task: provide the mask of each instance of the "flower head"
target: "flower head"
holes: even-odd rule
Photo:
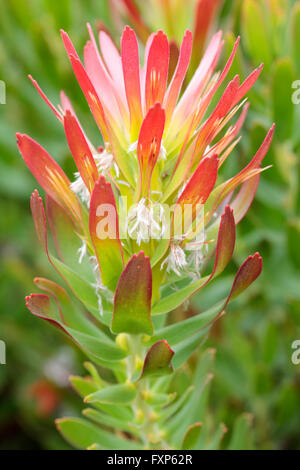
[[[89,24],[90,39],[84,48],[84,65],[81,61],[67,33],[62,30],[62,38],[72,66],[101,134],[104,146],[92,145],[65,94],[61,93],[61,105],[58,109],[51,103],[36,82],[31,78],[32,82],[64,127],[67,141],[77,168],[74,181],[70,182],[67,176],[45,150],[29,137],[18,134],[18,145],[25,161],[47,194],[48,201],[63,213],[73,227],[78,243],[79,264],[90,272],[88,266],[97,257],[101,286],[113,293],[128,261],[140,249],[150,258],[152,270],[159,272],[155,296],[159,299],[161,286],[182,277],[200,280],[212,254],[216,251],[215,267],[209,279],[225,268],[232,254],[235,237],[234,227],[243,217],[251,204],[257,188],[262,163],[272,139],[273,127],[269,132],[257,153],[245,168],[228,180],[222,180],[220,168],[238,142],[238,136],[249,106],[243,100],[259,76],[262,66],[253,71],[242,84],[237,75],[228,83],[211,112],[211,103],[218,95],[231,67],[239,42],[238,38],[223,71],[215,72],[223,44],[221,31],[213,36],[193,77],[182,92],[192,53],[193,38],[189,30],[184,35],[175,71],[170,78],[170,43],[162,30],[148,37],[142,66],[136,34],[128,25],[121,36],[121,54],[107,33],[102,30],[99,35],[99,47]],[[32,205],[40,240],[45,247],[43,210],[35,194]],[[49,218],[52,232],[59,223],[52,213]],[[131,205],[128,214],[123,214],[123,198]],[[104,299],[100,308],[110,311],[109,301]],[[97,288],[95,292],[98,303],[102,292]],[[61,269],[49,254],[50,260],[57,270]],[[90,274],[86,276],[90,285],[95,286]],[[228,225],[228,233],[224,232],[222,224]],[[225,244],[221,239],[230,236]],[[231,123],[240,110],[240,116]]]
[[[26,304],[33,314],[60,328],[101,368],[100,372],[91,364],[86,365],[92,379],[72,379],[87,403],[104,403],[103,424],[111,416],[113,425],[125,417],[127,439],[110,431],[97,428],[83,420],[59,420],[58,425],[64,435],[74,442],[88,430],[91,441],[80,438],[80,446],[96,444],[103,448],[103,438],[115,448],[116,439],[120,448],[153,448],[164,435],[169,448],[179,448],[181,440],[172,435],[183,415],[194,416],[192,407],[199,397],[199,386],[193,392],[190,387],[175,403],[176,411],[170,403],[175,398],[169,391],[170,381],[155,381],[155,376],[170,374],[193,354],[214,322],[222,315],[229,302],[250,286],[262,272],[262,259],[258,253],[248,257],[237,272],[228,296],[205,312],[171,325],[163,323],[167,314],[188,302],[188,298],[224,271],[233,254],[236,236],[236,225],[244,216],[251,204],[257,188],[263,160],[271,143],[273,127],[269,132],[259,150],[245,168],[228,180],[222,178],[221,167],[239,141],[238,136],[248,108],[243,99],[260,74],[261,66],[240,84],[238,75],[227,84],[224,92],[220,93],[234,58],[238,39],[222,73],[215,71],[223,44],[221,31],[214,35],[192,79],[182,91],[192,52],[192,35],[188,30],[184,35],[175,72],[170,74],[170,43],[162,30],[149,37],[141,67],[137,39],[133,30],[126,26],[121,41],[121,55],[108,35],[102,31],[99,36],[100,51],[89,26],[90,39],[85,48],[83,65],[67,33],[61,32],[72,67],[102,136],[96,144],[91,143],[65,94],[61,93],[61,106],[56,108],[33,79],[34,85],[64,127],[66,137],[77,171],[72,182],[46,150],[26,135],[17,134],[19,149],[26,163],[46,193],[46,210],[37,190],[31,196],[31,208],[38,239],[50,262],[67,284],[68,291],[48,279],[35,279],[36,285],[48,294],[32,294],[26,298]],[[114,375],[113,384],[101,377],[102,368],[111,370]],[[54,243],[48,244],[48,224]],[[69,295],[70,289],[80,302],[75,302]],[[201,361],[201,375],[207,381],[210,375],[204,374]],[[150,431],[155,415],[155,432]],[[213,110],[212,100],[218,102]]]

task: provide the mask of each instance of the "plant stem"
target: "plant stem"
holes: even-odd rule
[[[145,449],[152,449],[154,444],[156,448],[160,446],[161,441],[160,430],[155,418],[155,411],[151,405],[146,402],[146,398],[149,393],[151,393],[149,379],[144,379],[136,382],[137,394],[132,406],[134,412],[137,420],[140,424],[141,437],[144,443]],[[136,373],[139,372],[139,367],[143,362],[143,358],[145,353],[145,349],[141,340],[141,335],[127,335],[128,344],[130,349],[130,354],[127,360],[127,378],[129,382],[134,382],[136,379]]]

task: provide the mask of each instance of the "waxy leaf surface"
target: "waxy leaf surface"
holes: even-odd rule
[[[115,333],[123,333],[138,334],[142,333],[152,335],[153,331],[153,327],[151,319],[152,277],[151,267],[149,258],[145,256],[141,251],[138,255],[134,255],[128,263],[121,276],[117,287],[114,302],[114,311],[112,323],[112,331]]]

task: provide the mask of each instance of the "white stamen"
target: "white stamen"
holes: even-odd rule
[[[196,273],[199,277],[201,274],[201,269],[203,266],[208,250],[208,245],[204,242],[206,242],[206,235],[203,231],[202,236],[202,237],[203,238],[199,239],[199,233],[197,241],[187,243],[186,247],[186,250],[191,252],[191,255],[189,257],[188,263],[191,267]]]
[[[90,199],[90,194],[82,178],[81,177],[79,172],[74,173],[75,179],[76,177],[75,181],[71,183],[70,187],[73,192],[79,196],[83,203],[86,203],[89,207]]]
[[[96,291],[96,293],[98,301],[98,307],[100,316],[103,317],[104,315],[103,303],[102,298],[100,292],[101,291]]]
[[[179,190],[177,196],[177,200],[178,200],[180,196],[181,196],[186,187],[187,183],[184,183],[180,189]]]
[[[100,271],[99,270],[99,268],[96,256],[90,256],[89,259],[91,263],[93,266],[94,272]]]
[[[161,270],[166,264],[167,266],[167,272],[173,271],[176,275],[181,276],[181,270],[182,270],[186,267],[188,263],[187,262],[185,253],[183,249],[177,244],[172,243],[174,244],[171,245],[170,253],[161,266]]]
[[[103,286],[100,276],[100,272],[99,275],[95,284],[92,284],[92,286],[95,290],[96,295],[98,300],[98,305],[100,316],[103,317],[104,313],[103,308],[102,295],[106,289],[104,285]]]
[[[91,284],[95,291],[98,301],[98,307],[101,318],[104,315],[102,298],[101,294],[103,294],[106,288],[103,284],[101,279],[101,275],[98,262],[96,256],[92,256],[89,258],[92,265],[93,265],[96,278],[96,282]]]
[[[101,277],[101,273],[99,267],[98,261],[96,257],[97,256],[91,256],[89,259],[92,264],[93,265],[96,279],[96,282],[91,284],[95,291],[98,301],[98,306],[100,315],[102,318],[104,314],[102,296],[109,302],[113,303],[113,297],[111,292],[103,285]]]
[[[167,153],[166,149],[163,144],[162,142],[161,145],[160,152],[159,154],[158,161],[163,160],[164,162],[167,158]]]
[[[130,145],[127,151],[127,153],[131,153],[136,151],[137,149],[138,141],[136,141]]]
[[[103,152],[99,153],[93,155],[98,171],[106,177],[113,167],[117,178],[121,175],[117,164],[115,163],[113,154],[109,151],[109,144],[105,144],[105,149]],[[75,180],[70,186],[72,191],[79,196],[83,203],[85,203],[89,208],[90,202],[90,194],[79,172],[74,173]]]
[[[128,182],[121,180],[116,180],[116,182],[120,185],[125,185],[125,186],[130,188],[130,184]]]
[[[82,244],[81,248],[78,251],[79,257],[79,261],[78,259],[79,264],[82,264],[83,259],[87,253],[87,246],[85,241],[83,239]]]
[[[151,194],[162,196],[163,193],[161,191],[157,191],[153,190],[152,189]]]
[[[114,160],[114,157],[110,149],[109,143],[105,143],[105,149],[104,151],[100,153],[94,154],[94,158],[99,172],[105,176],[107,176],[113,167],[115,171],[117,177],[119,177],[120,172],[118,167]]]
[[[132,207],[129,211],[127,222],[129,236],[137,241],[139,246],[142,242],[149,242],[150,238],[161,239],[166,230],[166,223],[163,206],[157,203],[154,207],[150,202],[147,206],[145,198],[142,198],[138,204]],[[158,214],[153,213],[156,206],[159,210]]]

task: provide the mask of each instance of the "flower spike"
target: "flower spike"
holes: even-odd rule
[[[61,33],[72,68],[103,139],[102,143],[91,143],[66,94],[61,92],[61,105],[56,109],[34,79],[30,78],[37,91],[65,128],[66,141],[78,170],[72,182],[45,149],[28,136],[17,133],[19,149],[27,165],[46,193],[46,211],[37,191],[31,197],[31,208],[38,239],[52,266],[67,284],[67,290],[44,278],[36,278],[36,286],[49,295],[33,294],[25,299],[31,313],[61,329],[89,358],[87,379],[73,378],[72,382],[86,402],[94,404],[97,409],[86,409],[84,415],[96,422],[67,419],[60,423],[64,435],[79,448],[161,448],[163,439],[169,448],[195,448],[201,440],[201,425],[194,417],[194,407],[199,401],[199,394],[210,379],[211,352],[203,356],[193,371],[196,389],[189,388],[175,400],[175,394],[169,392],[173,373],[199,349],[214,323],[224,314],[228,304],[252,284],[262,272],[262,259],[258,253],[247,258],[236,274],[229,295],[201,314],[187,315],[184,310],[191,296],[205,287],[226,269],[233,255],[236,242],[236,226],[248,211],[257,189],[264,159],[272,141],[273,125],[256,154],[244,168],[227,180],[223,178],[223,165],[239,142],[248,107],[245,97],[260,75],[263,66],[258,67],[241,83],[238,74],[226,84],[239,42],[238,37],[223,70],[216,70],[224,43],[221,30],[213,35],[199,64],[195,64],[195,45],[202,49],[220,0],[197,0],[196,41],[187,29],[180,47],[175,36],[178,26],[173,17],[181,2],[153,2],[164,14],[164,23],[172,32],[170,40],[162,30],[144,37],[147,29],[135,0],[113,0],[115,11],[124,3],[145,42],[144,58],[141,62],[137,35],[128,25],[123,31],[120,53],[107,31],[100,26],[98,45],[90,24],[82,62],[66,32]],[[182,306],[178,322],[173,323],[174,316],[168,314]],[[221,440],[225,429],[221,426],[217,438]],[[53,243],[48,244],[48,222]]]

